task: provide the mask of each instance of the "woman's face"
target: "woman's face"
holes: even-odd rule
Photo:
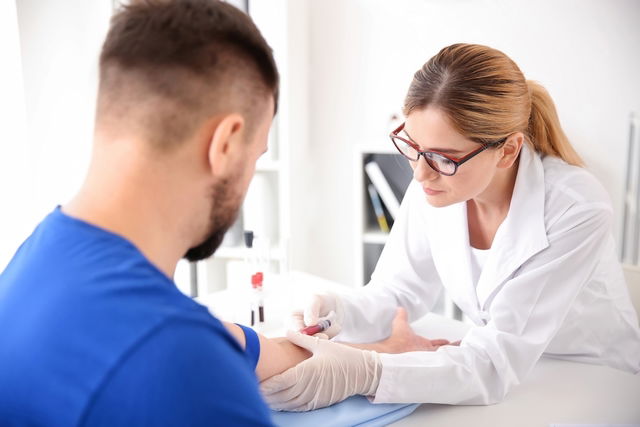
[[[487,188],[498,170],[498,163],[500,159],[500,149],[487,149],[458,167],[457,172],[452,176],[444,176],[432,169],[421,156],[418,161],[409,162],[414,172],[413,177],[421,186],[429,203],[435,207],[442,207],[472,199],[484,192]],[[455,130],[444,113],[440,109],[429,107],[425,109],[412,112],[407,118],[404,131],[408,137],[424,151],[431,150],[440,152],[455,158],[461,158],[479,148],[478,143],[466,138]]]

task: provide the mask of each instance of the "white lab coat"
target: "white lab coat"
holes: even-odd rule
[[[453,302],[476,324],[467,334],[459,347],[445,346],[434,352],[413,352],[401,354],[381,354],[382,374],[374,402],[426,402],[452,404],[489,404],[501,401],[509,390],[524,379],[542,355],[605,365],[637,373],[640,369],[640,333],[637,316],[629,298],[621,267],[616,257],[612,232],[612,209],[607,193],[592,175],[582,168],[571,166],[554,156],[542,158],[525,144],[521,152],[517,177],[509,212],[498,230],[477,284],[472,281],[466,202],[442,208],[431,208],[418,182],[410,183],[388,241],[369,284],[354,294],[344,296],[346,317],[338,340],[363,342],[380,340],[388,335],[396,306],[406,307],[411,321],[421,317],[434,306],[444,286]]]

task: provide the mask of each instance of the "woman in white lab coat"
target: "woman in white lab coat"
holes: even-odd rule
[[[391,321],[398,306],[404,307],[413,321],[430,311],[444,290],[474,325],[458,346],[444,346],[433,352],[341,354],[342,346],[334,342],[290,335],[291,340],[315,352],[312,358],[261,385],[267,401],[276,409],[303,410],[331,404],[355,393],[375,395],[374,402],[427,402],[451,404],[490,404],[498,402],[528,374],[542,355],[609,366],[632,372],[640,371],[640,334],[637,316],[632,306],[612,239],[612,208],[606,191],[587,170],[563,133],[551,98],[540,85],[526,80],[516,64],[500,51],[477,45],[456,44],[443,49],[416,73],[405,101],[406,122],[391,134],[392,142],[408,159],[415,173],[370,283],[353,295],[319,295],[297,318],[309,325],[334,310],[334,324],[327,334],[341,341],[375,341],[388,336]]]

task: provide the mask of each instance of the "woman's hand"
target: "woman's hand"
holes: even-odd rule
[[[291,325],[294,330],[298,331],[308,326],[315,325],[319,322],[321,318],[325,318],[331,314],[333,314],[331,321],[331,326],[322,333],[319,337],[333,338],[341,331],[342,323],[345,315],[343,304],[339,295],[331,293],[317,294],[311,296],[305,308],[293,311],[291,315]]]
[[[435,339],[431,340],[416,334],[412,329],[408,322],[408,316],[405,308],[398,308],[394,319],[392,323],[392,331],[390,337],[383,341],[382,344],[386,349],[385,353],[398,353],[414,351],[435,351],[441,346],[450,344],[450,341],[443,339]]]
[[[445,339],[429,339],[416,334],[409,325],[406,310],[401,307],[397,309],[395,318],[392,322],[392,328],[391,335],[386,339],[377,343],[365,344],[346,344],[358,348],[372,350],[382,353],[399,353],[415,351],[434,351],[444,345],[459,345],[460,341],[452,342]]]

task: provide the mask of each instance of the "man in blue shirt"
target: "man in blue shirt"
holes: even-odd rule
[[[249,18],[232,6],[215,0],[134,1],[114,16],[100,56],[100,79],[92,160],[86,180],[74,199],[50,213],[21,246],[0,279],[0,426],[137,425],[271,425],[269,412],[260,395],[254,372],[260,349],[255,333],[245,329],[245,350],[207,310],[179,292],[171,279],[179,259],[199,260],[211,256],[236,216],[259,157],[266,149],[267,134],[276,108],[278,76],[271,50]]]

